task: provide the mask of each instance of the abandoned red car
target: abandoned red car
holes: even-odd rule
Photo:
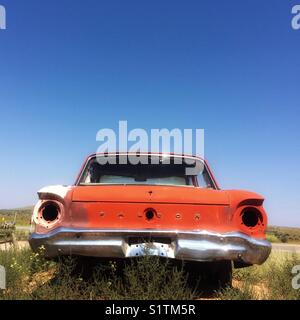
[[[209,262],[222,261],[228,266],[222,271],[230,275],[232,262],[237,268],[255,264],[262,264],[270,254],[271,247],[269,242],[265,240],[265,232],[267,224],[267,217],[263,207],[264,198],[253,192],[233,190],[221,190],[218,185],[206,161],[197,157],[177,155],[153,154],[147,153],[141,154],[147,161],[135,164],[129,161],[130,154],[116,154],[96,154],[89,156],[83,165],[75,184],[71,186],[54,186],[41,189],[38,193],[40,199],[35,207],[32,219],[32,232],[30,236],[30,245],[35,252],[43,245],[45,254],[49,258],[64,255],[119,258],[135,257],[146,254],[189,261]],[[201,170],[194,170],[198,166]]]

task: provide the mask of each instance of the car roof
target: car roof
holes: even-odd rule
[[[186,154],[180,154],[164,152],[109,152],[105,153],[96,153],[90,154],[87,158],[87,159],[92,158],[98,156],[105,156],[128,155],[134,155],[143,156],[147,155],[151,156],[158,156],[175,157],[190,158],[198,160],[205,161],[206,162],[204,158],[198,156]]]

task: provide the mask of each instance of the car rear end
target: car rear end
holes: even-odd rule
[[[270,252],[270,245],[265,239],[265,232],[267,218],[262,206],[263,198],[253,193],[220,190],[206,162],[194,157],[155,155],[144,154],[144,163],[132,164],[128,155],[115,155],[114,163],[104,162],[104,155],[99,156],[95,155],[88,158],[74,186],[49,190],[45,189],[40,192],[40,200],[36,207],[33,217],[33,231],[30,238],[31,247],[35,250],[44,245],[45,256],[73,255],[109,258],[123,258],[140,256],[147,254],[190,261],[233,261],[246,265],[264,263]]]

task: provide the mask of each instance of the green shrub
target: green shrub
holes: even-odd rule
[[[169,260],[163,260],[158,257],[154,257],[146,256],[126,261],[124,266],[117,267],[117,264],[113,261],[106,265],[92,269],[90,274],[87,278],[78,270],[78,260],[72,257],[61,259],[55,263],[44,259],[42,252],[38,253],[33,253],[29,250],[9,250],[0,252],[0,264],[6,267],[7,275],[7,289],[0,293],[0,299],[23,299],[52,300],[97,299],[140,299],[144,300],[153,299],[192,299],[194,296],[194,291],[188,287],[186,275],[182,268],[179,268],[172,265]]]
[[[281,242],[275,234],[267,233],[266,236],[266,240],[267,240],[272,243],[277,243]]]
[[[172,300],[177,299],[181,300],[192,299],[195,294],[194,290],[188,287],[187,281],[187,277],[183,269],[171,265],[169,260],[163,260],[158,257],[154,257],[145,255],[146,256],[130,260],[125,266],[122,277],[118,276],[115,269],[111,276],[105,279],[97,276],[94,280],[98,288],[106,299],[133,299],[146,300],[167,299]]]

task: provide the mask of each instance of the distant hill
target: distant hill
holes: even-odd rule
[[[292,227],[269,226],[268,229],[267,233],[269,237],[268,240],[272,242],[292,243],[300,243],[300,228]]]
[[[30,206],[26,207],[13,209],[0,209],[0,222],[4,221],[8,222],[13,221],[16,215],[16,224],[19,225],[28,225],[30,224],[30,220],[33,210],[34,206]]]

